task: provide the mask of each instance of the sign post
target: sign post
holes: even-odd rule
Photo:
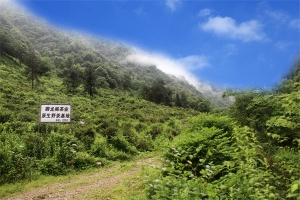
[[[41,104],[40,107],[40,123],[70,123],[71,121],[71,105],[69,104]]]

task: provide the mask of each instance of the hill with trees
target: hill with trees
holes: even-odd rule
[[[122,62],[133,50],[121,44],[104,39],[85,36],[75,33],[67,33],[52,27],[30,15],[30,14],[11,4],[2,2],[3,11],[0,15],[1,39],[1,51],[18,59],[20,63],[24,63],[27,67],[27,73],[30,77],[32,89],[39,76],[47,74],[54,74],[63,79],[67,92],[75,94],[82,83],[86,92],[93,96],[97,88],[113,89],[117,88],[132,91],[148,100],[154,101],[155,97],[147,97],[141,94],[146,92],[151,88],[157,88],[164,100],[158,101],[167,105],[175,105],[176,95],[183,101],[188,101],[178,105],[189,107],[201,111],[204,105],[210,106],[211,101],[194,87],[185,80],[164,73],[159,70],[154,65],[142,66],[133,62]],[[231,102],[221,101],[212,101],[215,106],[220,106],[224,107]],[[90,77],[88,74],[94,74]]]
[[[227,116],[201,114],[188,120],[189,127],[185,128],[180,135],[173,140],[163,155],[164,168],[159,168],[157,174],[148,179],[148,187],[147,194],[150,199],[266,199],[300,199],[300,136],[299,131],[300,123],[299,101],[300,97],[299,78],[300,57],[298,57],[291,71],[281,83],[273,89],[268,91],[258,90],[228,90],[224,93],[224,97],[234,97],[235,101],[229,108]]]
[[[63,175],[96,167],[97,161],[105,165],[111,162],[129,160],[142,153],[155,152],[163,159],[163,166],[155,168],[143,180],[147,184],[143,187],[144,197],[150,199],[300,199],[300,113],[299,109],[300,73],[299,57],[291,71],[279,85],[271,90],[228,90],[222,94],[224,98],[234,99],[234,103],[222,110],[214,108],[209,100],[195,88],[184,81],[163,73],[154,66],[143,67],[134,63],[120,64],[119,60],[131,51],[122,45],[103,40],[98,40],[59,31],[46,25],[8,4],[2,4],[0,16],[0,185],[11,184],[22,181],[38,180],[42,176],[52,176]],[[71,123],[39,123],[40,103],[67,103],[72,105]]]
[[[0,25],[0,149],[0,184],[24,180],[30,180],[42,175],[59,175],[68,173],[75,170],[81,170],[94,167],[96,162],[100,162],[104,164],[117,160],[128,160],[142,152],[153,151],[165,142],[179,134],[186,118],[197,115],[201,109],[211,109],[209,102],[200,108],[201,102],[208,102],[200,92],[186,82],[180,81],[163,73],[154,66],[142,67],[133,64],[124,66],[113,60],[118,54],[127,53],[127,49],[121,45],[103,41],[96,43],[92,38],[85,38],[79,35],[72,35],[51,28],[10,3],[1,2]],[[39,123],[40,107],[43,103],[59,104],[64,103],[72,105],[71,124],[63,124]],[[171,96],[178,95],[177,106]]]

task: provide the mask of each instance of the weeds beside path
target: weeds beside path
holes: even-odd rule
[[[106,169],[102,169],[98,172],[95,172],[87,175],[77,176],[66,181],[61,182],[57,182],[51,185],[27,192],[24,192],[18,195],[7,198],[5,200],[18,200],[23,199],[25,200],[54,199],[58,200],[63,199],[105,199],[109,200],[116,199],[129,199],[133,197],[144,196],[143,176],[141,178],[141,174],[142,169],[153,164],[156,165],[160,163],[158,157],[152,157],[134,161],[129,163],[119,164]]]

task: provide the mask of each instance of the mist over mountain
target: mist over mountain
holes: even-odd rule
[[[183,93],[193,98],[210,99],[214,105],[225,106],[231,103],[229,99],[222,99],[221,95],[223,91],[209,84],[200,81],[186,70],[184,68],[184,63],[192,60],[198,63],[196,67],[201,67],[206,65],[206,57],[192,57],[186,60],[170,60],[166,56],[141,50],[122,43],[99,37],[92,36],[87,34],[81,34],[77,32],[64,31],[54,27],[39,19],[29,13],[19,6],[7,1],[0,1],[1,12],[0,19],[1,33],[4,37],[1,38],[2,42],[9,41],[6,48],[11,49],[11,55],[21,59],[26,54],[33,49],[44,63],[49,70],[54,70],[59,77],[64,77],[67,68],[77,64],[82,72],[87,66],[92,66],[95,70],[98,86],[111,89],[124,87],[124,83],[129,84],[128,89],[139,91],[145,86],[149,86],[157,80],[163,80],[166,87],[174,91],[173,95]]]

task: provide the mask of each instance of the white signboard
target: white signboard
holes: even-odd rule
[[[71,105],[67,104],[41,104],[40,109],[40,122],[50,122],[67,123],[71,122]]]

